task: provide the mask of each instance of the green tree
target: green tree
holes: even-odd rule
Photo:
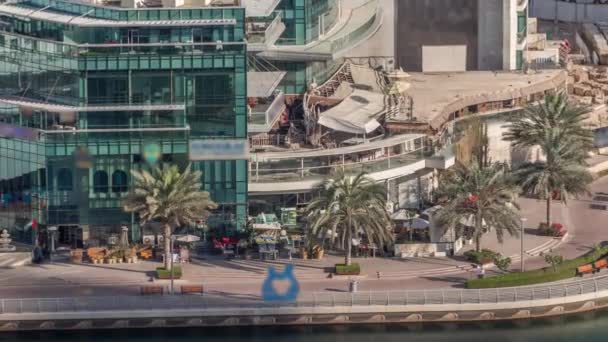
[[[553,269],[554,272],[556,272],[558,267],[564,262],[564,258],[562,255],[546,254],[545,253],[544,258],[545,262],[550,265]]]
[[[544,101],[528,106],[519,114],[511,117],[509,130],[503,134],[503,139],[511,142],[514,147],[530,147],[543,144],[546,140],[547,134],[552,131],[571,138],[573,141],[577,141],[581,148],[581,153],[584,153],[593,148],[594,140],[593,133],[589,130],[584,128],[583,123],[588,117],[591,108],[587,106],[574,105],[569,102],[566,94],[560,91],[559,93],[546,95]]]
[[[593,177],[584,166],[584,161],[580,152],[581,147],[576,141],[558,134],[553,134],[549,131],[545,140],[540,146],[546,159],[520,165],[513,175],[525,194],[536,196],[546,200],[546,225],[551,226],[551,207],[553,198],[556,194],[565,205],[569,196],[578,196],[589,192],[588,185],[593,181]]]
[[[210,210],[217,208],[216,204],[212,201],[208,192],[201,190],[201,172],[192,172],[189,165],[182,173],[176,165],[162,168],[154,168],[150,172],[145,170],[141,171],[132,170],[134,181],[133,188],[125,199],[123,205],[125,211],[138,214],[141,223],[156,222],[162,226],[162,232],[164,237],[165,269],[170,271],[171,263],[170,247],[173,228],[183,225],[194,225],[196,221],[207,218]]]
[[[481,251],[481,240],[484,233],[492,227],[495,231],[498,239],[501,243],[505,232],[512,236],[518,236],[520,228],[520,218],[517,211],[517,205],[512,200],[518,189],[511,180],[508,171],[507,165],[500,163],[491,164],[486,167],[481,167],[475,160],[468,166],[460,164],[445,174],[440,181],[438,192],[450,201],[439,211],[437,221],[445,230],[452,229],[460,231],[466,228],[475,240],[477,253]]]
[[[322,183],[320,196],[309,204],[306,209],[312,234],[317,237],[321,233],[324,237],[329,229],[337,233],[342,246],[346,245],[345,256],[345,265],[351,265],[352,239],[358,237],[361,232],[366,235],[370,242],[380,247],[393,240],[392,231],[392,222],[386,208],[386,191],[383,185],[374,181],[363,172],[353,177],[342,172],[338,172],[335,176],[326,180]]]
[[[554,195],[559,195],[560,199],[566,203],[568,196],[572,195],[576,196],[588,192],[587,187],[592,180],[592,176],[584,169],[586,153],[593,147],[593,133],[589,130],[584,128],[583,121],[588,117],[589,107],[569,104],[567,94],[561,93],[546,96],[544,102],[529,106],[521,114],[511,118],[509,130],[503,136],[504,140],[509,141],[516,147],[530,147],[539,146],[542,152],[544,160],[526,163],[520,166],[515,173],[516,178],[525,193],[536,196],[546,200],[546,224],[551,225],[551,203]]]

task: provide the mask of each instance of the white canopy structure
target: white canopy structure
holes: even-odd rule
[[[387,111],[384,105],[384,94],[372,92],[364,90],[356,89],[340,103],[334,107],[320,114],[318,124],[334,130],[354,134],[368,134],[380,127],[380,123],[376,119]]]

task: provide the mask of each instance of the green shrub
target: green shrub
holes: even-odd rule
[[[496,254],[494,258],[493,262],[496,267],[500,270],[504,272],[506,272],[509,268],[513,260],[509,257],[505,257],[500,254]]]
[[[340,264],[336,264],[335,266],[335,270],[337,275],[359,275],[360,273],[360,265],[357,263],[353,263],[350,265]]]
[[[556,281],[576,277],[576,268],[582,265],[592,263],[604,255],[608,254],[608,246],[604,246],[594,250],[586,255],[570,260],[565,261],[554,268],[552,266],[544,268],[525,272],[511,273],[480,279],[470,279],[465,283],[465,287],[469,289],[496,288],[503,287],[523,286]]]
[[[483,249],[479,252],[472,250],[468,251],[464,253],[465,258],[469,261],[478,264],[485,264],[492,263],[499,254],[499,253],[493,251],[488,249]]]
[[[167,270],[163,267],[159,267],[157,268],[156,269],[156,277],[159,279],[170,279],[171,277],[171,271]],[[182,270],[180,266],[174,266],[173,269],[173,278],[176,279],[180,279],[182,275]]]

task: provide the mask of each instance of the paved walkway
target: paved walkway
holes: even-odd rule
[[[152,282],[152,272],[159,263],[142,262],[137,264],[103,265],[57,263],[2,270],[0,278],[0,297],[50,297],[137,294],[140,286]],[[333,265],[344,260],[340,255],[330,255],[320,261],[295,259],[290,261],[281,259],[276,261],[240,260],[227,261],[218,257],[209,257],[184,266],[185,279],[175,283],[203,283],[210,293],[238,296],[258,296],[269,265],[280,268],[288,262],[296,265],[296,273],[303,291],[346,291],[349,278],[329,278],[329,272]],[[541,256],[529,256],[551,249],[567,258],[575,257],[589,251],[595,243],[608,239],[608,212],[589,209],[589,198],[570,201],[568,208],[555,202],[553,220],[564,223],[570,231],[569,238],[562,243],[553,239],[536,235],[534,229],[543,218],[545,202],[521,198],[522,215],[528,219],[525,226],[524,248],[527,252],[525,261],[527,269],[547,266]],[[408,259],[362,258],[355,259],[362,265],[364,274],[361,280],[361,290],[428,289],[450,287],[462,287],[463,282],[471,276],[470,264],[461,258],[424,258]],[[506,238],[503,244],[499,244],[492,233],[483,238],[483,246],[514,258],[513,269],[519,268],[520,239],[516,238]],[[608,192],[608,178],[597,181],[593,186],[593,190]],[[168,281],[159,281],[164,285],[168,285]]]

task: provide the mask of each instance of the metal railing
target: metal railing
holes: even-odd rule
[[[134,296],[54,298],[40,298],[0,299],[0,320],[4,314],[43,313],[126,310],[130,311],[143,310],[180,310],[214,308],[218,309],[277,308],[343,307],[362,306],[456,305],[465,304],[494,304],[537,301],[541,300],[558,299],[595,293],[608,290],[608,275],[582,280],[546,285],[495,289],[467,290],[454,289],[344,293],[329,292],[301,294],[295,302],[265,302],[259,299],[249,297],[237,298],[230,296],[208,294],[187,296],[150,296],[146,297]]]

